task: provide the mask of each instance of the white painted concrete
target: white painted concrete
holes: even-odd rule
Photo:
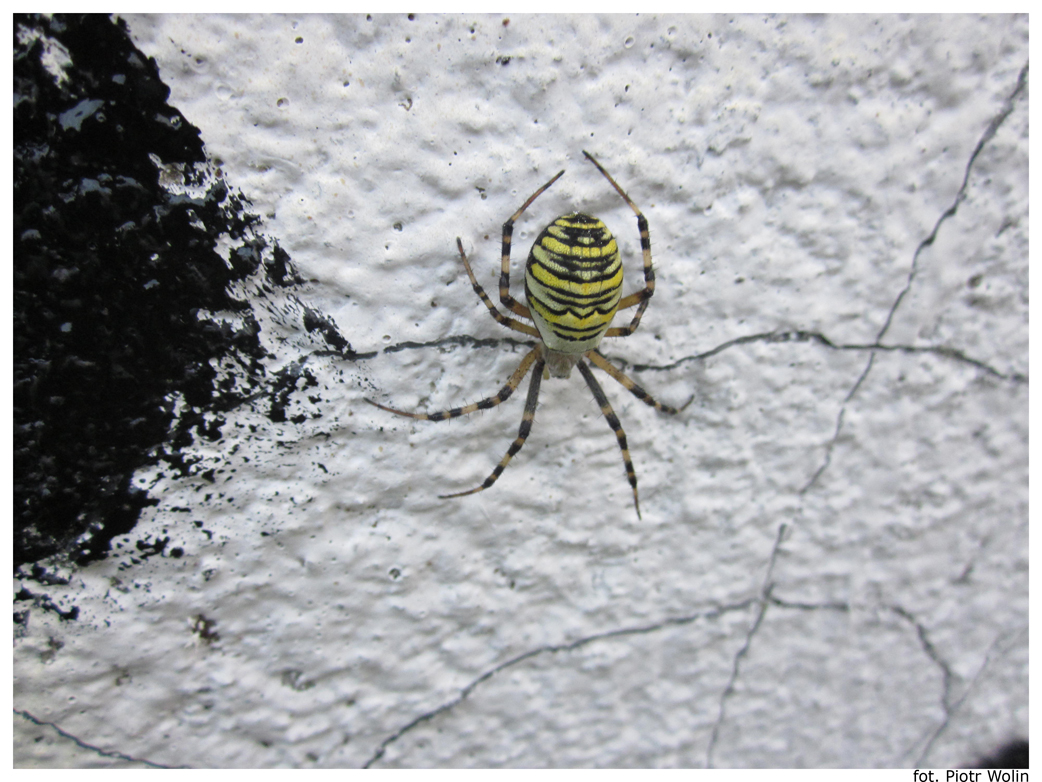
[[[460,235],[485,284],[496,287],[501,223],[559,168],[568,173],[525,214],[514,235],[516,279],[532,239],[553,216],[577,208],[600,215],[620,238],[628,266],[627,293],[640,287],[639,242],[632,214],[580,153],[589,149],[628,191],[649,218],[659,287],[637,334],[604,344],[609,357],[659,367],[634,376],[664,403],[696,399],[676,420],[653,412],[605,377],[637,465],[644,521],[636,520],[614,438],[580,379],[546,382],[532,437],[492,490],[456,500],[435,496],[478,485],[515,437],[523,403],[516,398],[493,411],[441,424],[395,418],[363,403],[364,395],[409,409],[444,409],[494,393],[520,360],[521,348],[444,345],[380,354],[359,363],[310,355],[320,388],[299,393],[299,408],[318,420],[272,425],[263,405],[231,413],[222,442],[197,447],[217,482],[141,475],[161,503],[134,534],[171,535],[187,555],[119,568],[122,556],[75,573],[68,594],[85,612],[71,624],[34,611],[29,634],[15,644],[15,705],[94,746],[172,766],[336,766],[380,766],[944,766],[964,764],[1027,730],[1027,88],[1010,100],[1028,58],[1026,17],[509,16],[356,16],[127,17],[139,48],[157,58],[175,104],[198,128],[229,182],[248,196],[308,281],[296,299],[332,317],[358,353],[464,335],[480,339],[514,337],[490,318],[466,282],[453,244]],[[252,293],[277,370],[322,347],[299,329],[299,304]],[[117,765],[16,717],[16,763]],[[797,331],[822,336],[782,341],[765,336]],[[201,615],[220,638],[201,639]]]

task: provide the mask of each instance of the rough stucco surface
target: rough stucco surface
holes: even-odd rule
[[[278,424],[246,406],[228,415],[223,440],[195,447],[217,482],[142,473],[139,484],[160,500],[138,526],[173,536],[186,554],[121,568],[114,558],[71,573],[68,594],[82,610],[74,624],[41,611],[15,647],[15,706],[67,734],[15,717],[15,763],[111,766],[123,762],[89,747],[172,766],[947,766],[966,764],[1027,730],[1027,600],[1028,26],[1027,17],[516,17],[128,17],[137,46],[157,59],[175,105],[196,126],[231,184],[245,192],[309,284],[293,298],[257,304],[273,370],[303,359],[320,380],[322,402],[297,401],[313,419]],[[491,491],[450,501],[436,495],[477,486],[516,436],[523,400],[445,424],[394,418],[362,400],[437,411],[493,394],[524,354],[476,300],[453,247],[460,235],[484,284],[496,287],[501,223],[558,169],[568,169],[515,229],[515,280],[532,239],[554,216],[577,208],[601,216],[621,240],[629,293],[640,286],[639,239],[632,214],[580,152],[594,153],[648,215],[659,287],[637,333],[602,348],[664,403],[694,402],[677,418],[655,413],[609,379],[602,381],[627,432],[640,484],[644,521],[637,521],[614,438],[580,377],[546,382],[531,438]],[[288,326],[301,301],[330,317],[365,361],[321,355]]]

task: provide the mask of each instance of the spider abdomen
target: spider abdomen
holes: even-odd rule
[[[620,302],[623,277],[623,270],[616,239],[600,219],[581,213],[560,216],[544,229],[533,244],[526,267],[525,290],[531,314],[543,341],[551,350],[572,354],[580,354],[596,348],[612,320]]]

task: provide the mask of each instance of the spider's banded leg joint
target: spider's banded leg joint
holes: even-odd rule
[[[478,410],[485,410],[497,406],[505,401],[510,397],[527,374],[534,363],[542,357],[542,349],[541,345],[532,349],[523,359],[515,371],[496,395],[465,406],[432,413],[415,413],[404,411],[379,404],[367,398],[364,400],[374,406],[397,415],[422,420],[440,421],[467,415]]]
[[[644,265],[645,289],[638,293],[625,297],[620,301],[618,309],[622,310],[639,304],[640,306],[628,326],[609,329],[604,336],[627,336],[635,331],[639,324],[647,304],[654,292],[655,286],[655,279],[652,263],[650,236],[647,219],[636,205],[600,163],[587,151],[583,149],[583,153],[597,168],[624,200],[636,215]]]
[[[500,312],[486,293],[478,281],[468,260],[462,244],[461,238],[457,236],[457,245],[460,256],[472,285],[472,288],[486,306],[494,319],[501,324],[513,330],[535,337],[539,337],[539,332],[535,327],[529,324],[523,323]],[[514,311],[525,317],[530,317],[527,309],[514,302]]]
[[[510,254],[511,250],[513,225],[521,215],[535,200],[561,177],[566,172],[562,170],[552,178],[525,201],[523,205],[504,223],[502,234],[502,248],[500,286],[500,301],[510,311],[522,317],[532,318],[528,308],[521,304],[510,295],[509,288]]]
[[[643,230],[643,234],[647,234],[647,222],[640,210],[621,187],[617,183],[600,163],[587,151],[583,150],[584,156],[593,163],[602,174],[636,214],[638,218],[638,226]],[[641,224],[642,219],[644,221],[642,226]],[[642,241],[644,237],[642,234]],[[642,247],[644,247],[643,240]]]
[[[511,460],[521,449],[530,433],[534,420],[534,416],[537,405],[542,377],[543,363],[541,358],[536,362],[530,385],[522,420],[517,438],[510,446],[505,456],[481,485],[473,489],[448,495],[438,495],[443,499],[458,497],[473,494],[491,487],[503,472]]]
[[[508,219],[507,224],[512,225],[521,215],[536,199],[559,179],[566,171],[562,169],[545,184],[529,197],[519,209]]]
[[[580,360],[577,365],[600,407],[602,413],[615,434],[621,451],[628,480],[632,489],[634,502],[638,518],[642,520],[639,504],[636,473],[629,452],[627,439],[621,423],[612,408],[602,388],[584,361]]]
[[[638,384],[611,363],[601,354],[597,351],[590,351],[585,355],[594,365],[603,370],[641,401],[661,412],[675,415],[687,407],[694,398],[694,394],[682,407],[677,408],[659,403]]]

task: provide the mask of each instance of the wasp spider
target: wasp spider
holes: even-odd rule
[[[512,395],[529,371],[533,371],[519,433],[501,461],[479,487],[440,498],[465,496],[490,488],[525,443],[534,421],[541,381],[544,377],[570,377],[572,367],[578,367],[618,440],[637,512],[640,519],[637,480],[623,429],[604,392],[584,359],[606,372],[640,400],[662,412],[676,414],[691,402],[678,409],[660,403],[613,365],[597,349],[603,337],[625,337],[635,332],[654,292],[655,284],[647,219],[603,167],[586,150],[582,153],[602,174],[636,214],[643,256],[644,289],[628,296],[622,297],[623,268],[616,240],[601,220],[581,212],[559,216],[539,234],[530,252],[525,270],[525,291],[528,308],[512,298],[509,288],[510,253],[513,227],[524,211],[565,172],[561,171],[523,203],[503,225],[500,300],[508,311],[535,323],[529,325],[499,311],[477,280],[458,237],[457,248],[474,290],[496,321],[511,329],[540,339],[496,395],[478,402],[442,412],[410,413],[365,400],[377,407],[400,416],[435,421],[445,420],[498,406]],[[609,327],[616,311],[636,306],[636,312],[627,326]]]

